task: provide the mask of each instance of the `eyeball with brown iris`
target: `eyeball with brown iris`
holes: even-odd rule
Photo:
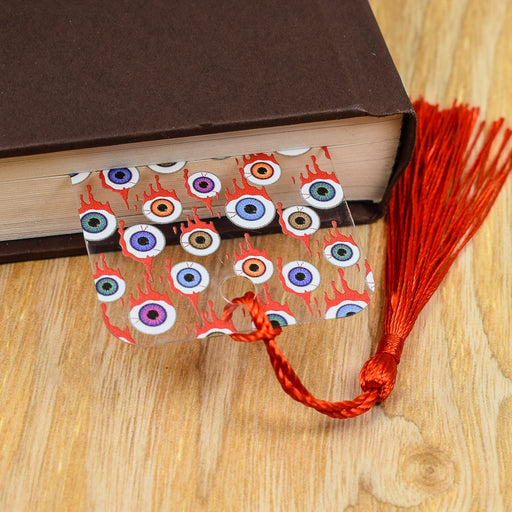
[[[221,240],[219,234],[215,231],[205,228],[199,228],[194,230],[185,232],[180,239],[180,243],[184,250],[191,254],[198,256],[204,256],[212,254],[220,247]]]
[[[320,219],[317,213],[312,209],[305,206],[293,206],[285,209],[282,213],[282,218],[288,231],[295,236],[308,236],[314,234],[320,227]]]

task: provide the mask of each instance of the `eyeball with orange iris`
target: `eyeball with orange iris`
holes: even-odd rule
[[[320,227],[320,219],[317,213],[312,209],[305,206],[294,206],[284,209],[282,217],[288,231],[289,231],[296,236],[306,236],[311,235],[317,231]]]
[[[284,326],[296,324],[296,320],[293,316],[288,313],[284,311],[278,310],[269,310],[265,312],[265,313],[271,324],[275,327],[284,327]]]
[[[234,266],[234,269],[237,275],[249,278],[254,284],[260,284],[269,280],[273,274],[274,270],[274,266],[270,260],[262,256],[249,256],[237,261]]]
[[[143,205],[143,213],[151,221],[161,224],[171,223],[178,219],[182,212],[182,207],[181,202],[173,197],[167,196],[158,196],[146,201]]]
[[[177,172],[182,169],[186,165],[186,161],[180,161],[176,162],[162,163],[158,164],[148,165],[149,168],[154,171],[163,174],[169,174]]]
[[[221,240],[219,234],[212,230],[204,228],[204,229],[199,228],[183,234],[180,239],[180,243],[184,250],[191,254],[198,256],[205,256],[214,253],[220,246]]]
[[[157,256],[165,248],[166,242],[164,234],[157,228],[151,225],[138,224],[130,227],[125,230],[123,235],[126,246],[126,250],[135,257],[141,259]]]
[[[324,257],[332,264],[339,267],[348,267],[354,265],[360,259],[360,249],[354,244],[347,241],[340,241],[327,245],[324,249]]]
[[[328,178],[320,178],[304,184],[301,188],[301,194],[307,203],[317,208],[324,209],[334,208],[342,202],[344,197],[343,190],[340,184],[333,180]]]
[[[187,182],[191,193],[196,196],[203,199],[211,197],[216,197],[222,189],[222,184],[219,178],[215,174],[207,172],[196,172],[189,176],[188,177]]]
[[[282,269],[282,274],[288,287],[293,291],[300,294],[310,292],[316,289],[320,283],[320,273],[316,267],[310,263],[305,261],[293,261],[284,265]]]
[[[176,320],[176,310],[172,305],[162,300],[151,300],[151,299],[132,307],[129,313],[129,319],[132,325],[140,332],[151,335],[161,334],[169,330],[174,324]]]
[[[281,168],[275,161],[261,159],[246,164],[243,169],[244,177],[250,182],[254,184],[267,186],[276,182],[281,178]]]
[[[226,215],[232,223],[242,228],[251,229],[257,229],[266,226],[271,223],[275,216],[276,210],[274,204],[268,199],[260,195],[242,195],[241,197],[232,200],[227,203],[225,209]]]
[[[325,316],[326,319],[342,318],[346,317],[351,316],[358,313],[364,309],[368,304],[367,302],[363,301],[357,301],[345,300],[339,304],[332,306],[326,311]]]
[[[113,302],[122,297],[126,290],[126,284],[123,278],[116,275],[102,275],[95,280],[95,285],[98,298],[101,302]]]
[[[99,209],[95,210],[91,209],[80,214],[80,220],[84,237],[88,241],[98,241],[106,239],[116,231],[117,225],[116,217],[111,213],[105,210]]]
[[[187,295],[201,292],[208,287],[210,280],[209,274],[205,267],[198,263],[194,262],[180,262],[172,267],[171,272],[171,276],[174,285],[178,290]]]
[[[102,171],[105,181],[106,185],[115,190],[122,190],[133,187],[138,183],[140,176],[138,169],[134,167],[127,168],[115,168]]]

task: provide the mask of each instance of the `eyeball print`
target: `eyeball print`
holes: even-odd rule
[[[143,204],[143,213],[148,219],[156,223],[164,224],[173,222],[179,218],[182,212],[182,203],[173,197],[167,196],[158,196],[160,197],[155,197],[147,201]]]
[[[232,334],[233,330],[226,328],[213,328],[205,332],[198,335],[197,334],[197,339],[201,339],[213,336],[222,335]]]
[[[332,208],[338,206],[343,200],[343,190],[340,184],[333,180],[328,178],[323,179],[316,179],[310,182],[304,184],[301,188],[301,194],[307,203],[317,208],[324,209]]]
[[[291,157],[295,156],[299,156],[304,154],[308,152],[311,148],[299,148],[295,149],[283,150],[275,151],[279,154],[285,156],[291,156]]]
[[[275,327],[281,327],[296,324],[296,320],[293,316],[288,313],[284,311],[276,310],[270,310],[265,312],[265,313],[271,324]]]
[[[228,202],[225,209],[226,215],[232,223],[242,228],[249,229],[257,229],[268,225],[274,219],[276,211],[273,202],[262,196],[248,195],[244,195]]]
[[[326,319],[342,318],[354,315],[363,310],[368,304],[364,301],[354,301],[346,300],[337,305],[331,307],[326,311],[325,316]]]
[[[103,275],[95,280],[95,285],[98,298],[101,302],[113,302],[122,297],[126,290],[126,285],[125,280],[116,275]]]
[[[249,256],[236,262],[234,266],[234,269],[237,275],[249,278],[254,284],[260,284],[269,280],[273,274],[274,270],[274,266],[270,260],[261,256]]]
[[[166,244],[165,235],[155,226],[140,224],[129,227],[125,230],[123,235],[126,246],[126,250],[132,255],[140,259],[157,256],[164,248]]]
[[[134,167],[130,167],[128,168],[115,168],[107,170],[102,171],[105,181],[106,185],[115,190],[122,190],[133,187],[138,183],[140,176],[138,169]]]
[[[145,334],[154,335],[161,334],[169,330],[174,324],[176,320],[176,310],[172,305],[162,300],[148,300],[133,307],[129,313],[129,318],[132,325],[139,331]]]
[[[332,264],[339,267],[348,267],[354,265],[360,259],[360,250],[356,245],[347,241],[339,242],[341,241],[328,245],[324,249],[324,257]]]
[[[105,210],[88,210],[79,215],[84,237],[88,241],[97,241],[106,239],[116,231],[117,225],[116,217],[111,213]]]
[[[209,274],[205,267],[198,263],[194,262],[182,262],[172,267],[171,272],[171,276],[175,288],[184,294],[190,294],[202,292],[204,290],[208,287],[210,280]]]
[[[186,161],[180,161],[176,162],[162,163],[158,164],[148,165],[149,168],[154,171],[163,174],[169,174],[177,172],[181,170],[186,165]]]
[[[189,176],[187,180],[188,185],[192,194],[202,199],[216,196],[221,191],[222,187],[221,181],[216,175],[206,172],[198,172]]]
[[[283,266],[282,270],[282,274],[285,280],[286,285],[293,291],[300,294],[310,292],[316,289],[320,283],[320,274],[317,268],[309,262],[301,261],[292,261]]]
[[[212,230],[204,228],[205,229],[196,229],[182,234],[180,242],[184,250],[191,254],[198,256],[205,256],[214,253],[219,248],[221,241],[219,234]]]
[[[310,208],[303,206],[294,206],[284,209],[282,217],[288,231],[295,236],[309,236],[316,232],[320,227],[320,219],[317,213]]]
[[[254,184],[267,186],[276,182],[280,179],[282,173],[281,168],[277,163],[271,160],[266,160],[260,159],[246,164],[243,169],[244,177],[250,182]]]
[[[71,183],[74,185],[78,184],[84,181],[89,177],[90,173],[91,172],[85,172],[81,173],[70,173]]]

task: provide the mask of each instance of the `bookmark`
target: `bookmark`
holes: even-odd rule
[[[351,316],[367,308],[374,287],[372,274],[357,235],[342,187],[342,169],[335,169],[331,157],[336,148],[321,147],[301,150],[251,154],[212,160],[184,161],[100,170],[71,176],[79,206],[78,211],[92,266],[94,283],[104,322],[111,333],[127,343],[150,346],[223,334],[242,334],[254,331],[254,322],[247,310],[236,306],[241,298],[251,296],[274,328]]]

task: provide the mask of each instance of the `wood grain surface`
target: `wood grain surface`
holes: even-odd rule
[[[327,418],[296,403],[284,395],[274,377],[262,345],[236,343],[225,337],[148,349],[129,347],[109,335],[99,316],[87,258],[79,257],[0,266],[0,511],[135,511],[158,510],[195,511],[387,511],[512,511],[512,265],[511,256],[512,183],[510,179],[486,222],[460,257],[420,317],[404,351],[396,387],[389,400],[358,419],[341,421]],[[373,0],[371,4],[410,95],[449,105],[454,98],[479,106],[488,120],[504,115],[512,124],[512,0]],[[370,308],[368,324],[350,344],[338,321],[322,327],[290,327],[283,332],[279,343],[309,387],[319,396],[333,399],[350,398],[358,393],[358,370],[372,352],[379,332],[383,293],[384,221],[359,229],[373,265],[378,288]]]

